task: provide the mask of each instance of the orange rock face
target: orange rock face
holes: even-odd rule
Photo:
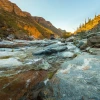
[[[35,85],[40,82],[46,77],[47,73],[46,71],[41,71],[43,70],[39,71],[36,71],[32,70],[30,71],[29,71],[21,73],[11,76],[4,77],[0,77],[0,100],[17,100],[21,97],[27,92]]]
[[[36,38],[37,39],[40,37],[42,37],[41,33],[33,26],[32,27],[30,26],[26,26],[25,24],[24,29],[27,30],[30,34],[30,35]]]
[[[30,16],[30,14],[26,12],[23,12],[16,4],[9,2],[11,1],[5,0],[7,1],[3,0],[0,0],[0,8],[2,8],[6,11],[15,13],[16,15],[23,16],[23,17]]]
[[[2,8],[7,11],[12,12],[13,10],[13,4],[8,1],[8,0],[5,2],[5,0],[0,0],[0,8]]]

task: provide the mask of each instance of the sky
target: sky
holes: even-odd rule
[[[42,17],[51,22],[55,27],[60,28],[64,30],[72,32],[75,31],[80,24],[85,22],[85,18],[87,20],[89,18],[94,18],[95,14],[97,15],[100,14],[100,0],[9,0],[17,4],[23,11],[27,11],[27,12],[31,13],[32,16],[37,16]]]

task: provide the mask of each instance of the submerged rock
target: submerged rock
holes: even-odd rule
[[[82,45],[83,47],[86,43],[87,45],[87,39],[80,39],[82,40],[78,40],[74,41],[74,43],[78,48],[82,48]]]

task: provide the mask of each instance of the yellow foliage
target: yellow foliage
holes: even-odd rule
[[[18,25],[19,27],[24,29],[25,30],[29,32],[28,34],[32,36],[37,39],[40,37],[42,37],[41,33],[33,26],[29,26],[27,25],[21,26],[19,23]]]
[[[75,34],[79,32],[91,30],[93,28],[97,25],[99,24],[100,20],[100,15],[96,16],[93,20],[88,20],[88,22],[79,27],[74,33]]]

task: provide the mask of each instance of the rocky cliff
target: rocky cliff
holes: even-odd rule
[[[52,24],[50,21],[46,21],[45,19],[41,17],[36,17],[35,15],[34,19],[36,22],[45,27],[48,29],[52,30],[53,32],[59,34],[57,35],[61,35],[62,32],[54,26]]]
[[[27,12],[22,11],[16,4],[12,3],[8,0],[0,0],[0,13],[1,11],[0,16],[0,37],[5,38],[8,36],[6,35],[13,34],[14,34],[16,38],[24,38],[25,36],[29,37],[27,36],[33,36],[35,38],[41,39],[45,38],[49,38],[50,36],[50,34],[55,34],[55,36],[61,35],[60,34],[61,32],[56,28],[48,21],[47,22],[44,18],[40,17],[35,17],[31,16],[31,14]],[[10,31],[10,32],[8,31],[9,29]]]
[[[30,16],[32,15],[26,12],[23,12],[16,4],[12,3],[8,0],[0,0],[0,8],[2,8],[6,11],[15,13],[16,15],[26,17],[26,16]]]

